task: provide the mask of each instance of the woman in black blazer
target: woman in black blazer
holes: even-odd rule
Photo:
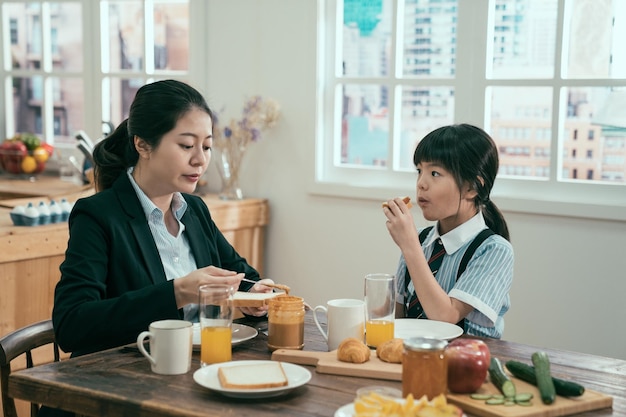
[[[130,109],[129,116],[113,133],[98,144],[94,151],[96,195],[76,201],[69,220],[70,236],[64,262],[61,266],[61,278],[55,290],[53,321],[57,342],[64,351],[79,355],[134,342],[138,334],[147,328],[152,321],[170,318],[193,320],[198,286],[207,283],[226,283],[244,291],[267,292],[272,290],[261,284],[240,283],[243,276],[259,281],[259,273],[245,261],[226,240],[213,221],[207,207],[200,198],[192,194],[210,161],[212,144],[213,114],[199,92],[182,82],[166,80],[145,85],[139,89]],[[262,308],[243,310],[247,315],[262,315],[267,312]]]

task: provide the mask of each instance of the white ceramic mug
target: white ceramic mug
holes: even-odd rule
[[[175,320],[171,319],[152,322],[149,327],[149,331],[145,331],[140,333],[137,338],[137,345],[141,353],[150,361],[151,365],[152,371],[158,374],[171,375],[175,375],[187,373],[191,369],[192,345],[193,330],[191,322],[183,320]],[[150,353],[147,352],[144,346],[144,340],[149,337]]]
[[[316,306],[313,310],[313,318],[319,330],[327,342],[329,351],[335,350],[343,339],[350,337],[354,337],[363,340],[365,327],[365,304],[363,300],[353,299],[335,299],[327,302],[327,307],[322,305]],[[323,328],[318,319],[317,314],[318,311],[323,311],[327,317],[327,333]]]

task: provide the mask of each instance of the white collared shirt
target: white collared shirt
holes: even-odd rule
[[[180,221],[187,208],[187,204],[181,193],[174,193],[171,205],[172,212],[178,224],[179,228],[177,236],[172,236],[165,225],[163,213],[141,189],[132,176],[133,168],[131,167],[127,172],[128,177],[138,197],[146,217],[148,224],[161,259],[167,280],[172,280],[186,275],[197,269],[197,265],[184,231],[186,226]],[[192,304],[183,308],[186,320],[197,321],[197,306]]]

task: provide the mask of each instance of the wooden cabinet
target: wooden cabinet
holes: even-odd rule
[[[15,329],[51,316],[55,286],[60,277],[59,266],[63,260],[68,238],[67,223],[29,227],[13,227],[9,214],[11,207],[30,201],[36,202],[49,200],[45,196],[59,198],[63,195],[71,196],[67,200],[72,201],[81,196],[90,194],[93,190],[83,190],[49,180],[42,181],[39,190],[28,181],[0,180],[0,195],[11,198],[27,195],[26,199],[0,200],[0,336]],[[239,201],[224,201],[213,195],[203,196],[215,222],[225,236],[243,257],[262,274],[265,231],[269,218],[268,203],[263,199],[247,199]]]

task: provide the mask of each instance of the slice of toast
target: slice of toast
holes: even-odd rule
[[[222,366],[218,368],[218,376],[220,383],[223,388],[238,389],[258,389],[288,386],[288,379],[280,362],[266,362],[268,363],[248,364],[228,366]]]
[[[280,294],[271,292],[267,293],[252,293],[250,292],[236,291],[233,297],[233,305],[236,307],[261,307],[267,304],[268,300]]]

